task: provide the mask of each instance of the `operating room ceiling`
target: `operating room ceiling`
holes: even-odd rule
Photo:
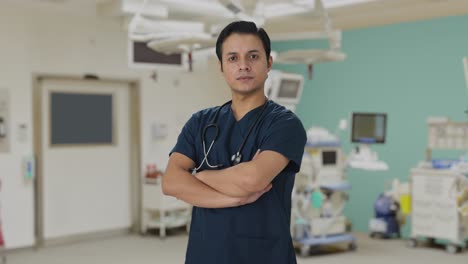
[[[328,11],[333,22],[333,27],[344,30],[376,26],[410,21],[414,21],[447,16],[468,14],[468,0],[385,0],[359,1],[355,4],[341,5],[339,3],[346,0],[324,0],[324,4]],[[117,3],[121,3],[124,0],[0,0],[0,9],[3,6],[13,6],[21,8],[58,12],[81,15],[103,15],[99,13],[100,7]],[[321,28],[320,22],[316,21],[309,12],[287,15],[282,18],[277,18],[266,21],[264,26],[272,36],[295,32],[313,31]],[[192,13],[173,11],[169,11],[170,19],[180,19],[192,21],[209,21],[213,19],[208,15],[201,15],[196,13]],[[200,5],[216,2],[218,0],[186,0],[190,3],[200,2]],[[282,2],[286,3],[294,0],[262,0],[265,4]],[[256,4],[258,0],[243,0],[244,6],[248,7]],[[151,2],[169,2],[173,0],[148,0]],[[142,0],[134,0],[137,2]]]

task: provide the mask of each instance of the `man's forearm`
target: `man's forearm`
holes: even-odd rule
[[[289,161],[286,157],[279,153],[267,150],[268,151],[257,152],[251,161],[244,162],[234,166],[221,170],[205,170],[196,175],[197,178],[207,185],[220,192],[229,196],[236,197],[240,197],[247,196],[260,191],[270,185],[272,181],[287,165]]]
[[[166,182],[165,185],[171,185],[168,195],[173,196],[190,204],[198,207],[211,208],[222,208],[240,206],[245,197],[232,197],[219,192],[202,182],[186,171],[179,171],[177,176],[177,182]],[[165,181],[164,176],[162,181]]]
[[[250,185],[247,177],[254,177],[254,173],[249,166],[248,162],[245,162],[238,165],[221,170],[206,170],[201,172],[196,175],[197,179],[198,179],[207,185],[215,190],[228,196],[235,197],[242,197],[250,195],[259,190],[255,190],[249,187]]]

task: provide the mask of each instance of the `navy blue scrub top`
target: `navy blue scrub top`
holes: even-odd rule
[[[237,207],[213,209],[207,208],[193,207],[191,225],[185,263],[190,264],[259,264],[263,263],[274,264],[292,264],[297,263],[290,233],[291,205],[291,194],[294,183],[294,175],[299,171],[306,141],[306,133],[302,124],[295,114],[275,102],[269,100],[261,117],[249,136],[242,153],[242,161],[247,161],[252,159],[258,149],[262,151],[269,150],[277,152],[285,156],[290,161],[286,168],[272,180],[272,189],[253,203]],[[208,156],[210,165],[223,164],[223,168],[231,166],[231,156],[237,152],[251,125],[261,110],[263,105],[248,112],[239,122],[235,120],[230,103],[220,110],[217,122],[219,129],[219,134]],[[204,127],[212,121],[218,106],[200,111],[194,114],[185,125],[172,152],[178,152],[192,159],[198,168],[204,157],[202,142],[202,132]],[[210,128],[206,130],[205,142],[207,151],[215,134],[215,128]],[[205,163],[201,170],[210,169]]]

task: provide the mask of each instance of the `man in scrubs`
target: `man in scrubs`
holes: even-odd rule
[[[295,114],[264,96],[264,84],[272,65],[272,58],[270,54],[270,40],[266,32],[251,22],[237,21],[226,26],[218,37],[216,48],[220,70],[231,90],[232,100],[221,106],[205,109],[194,114],[185,125],[171,153],[162,185],[164,193],[175,197],[193,205],[192,218],[185,264],[295,264],[296,260],[290,233],[291,197],[295,174],[299,171],[306,141],[306,134],[302,124]]]

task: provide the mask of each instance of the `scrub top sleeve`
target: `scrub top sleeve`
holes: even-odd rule
[[[307,139],[305,130],[300,120],[293,114],[274,122],[267,130],[260,146],[261,151],[268,150],[274,151],[279,153],[286,157],[290,162],[294,171],[299,172],[304,151],[304,147]]]
[[[195,137],[197,134],[196,130],[198,127],[198,118],[195,113],[187,122],[184,126],[181,132],[178,137],[176,144],[169,154],[169,156],[174,152],[180,153],[195,161],[196,156],[195,145]]]

